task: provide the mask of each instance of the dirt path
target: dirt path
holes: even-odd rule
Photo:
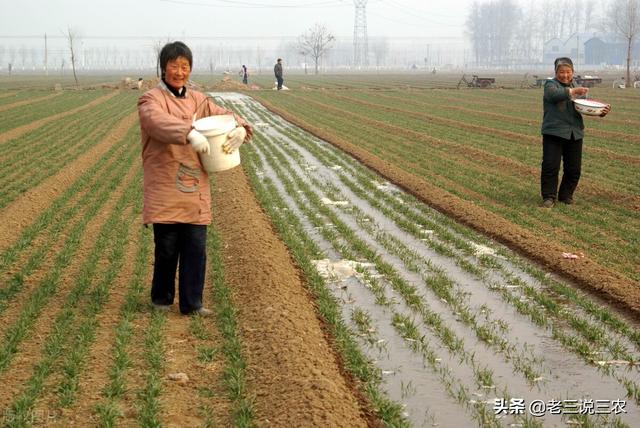
[[[247,370],[249,395],[255,396],[254,406],[256,422],[261,426],[366,426],[368,421],[357,400],[341,373],[340,365],[318,319],[309,293],[285,246],[278,238],[255,198],[242,169],[236,168],[216,176],[213,192],[214,223],[221,234],[226,282],[234,291],[234,302],[237,307],[244,354],[248,364]]]
[[[312,125],[277,107],[261,99],[260,102],[268,109],[305,130],[334,145],[352,156],[387,179],[403,188],[416,197],[448,216],[502,243],[584,287],[589,290],[598,294],[619,307],[630,312],[636,319],[640,319],[640,289],[636,283],[600,265],[586,257],[578,261],[562,259],[559,255],[565,250],[557,244],[509,222],[496,215],[431,184],[376,156],[324,130]]]
[[[80,156],[68,167],[61,170],[36,187],[27,191],[18,199],[0,211],[1,216],[6,220],[0,223],[0,252],[3,251],[16,241],[24,229],[35,221],[38,216],[52,201],[56,199],[76,180],[116,143],[121,140],[126,133],[137,121],[137,112],[134,111],[117,124],[111,132],[97,144]]]

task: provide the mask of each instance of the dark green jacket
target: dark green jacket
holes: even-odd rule
[[[544,111],[541,129],[541,133],[555,136],[570,140],[572,132],[575,140],[582,139],[584,134],[584,125],[582,115],[574,109],[574,104],[569,94],[569,89],[576,86],[572,83],[566,86],[554,78],[546,82],[544,87],[543,108]]]

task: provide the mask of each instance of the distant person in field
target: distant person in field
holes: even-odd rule
[[[543,149],[541,171],[541,183],[542,207],[551,208],[555,205],[556,200],[566,204],[572,204],[574,200],[573,196],[579,181],[581,173],[581,164],[584,127],[582,115],[575,109],[573,100],[577,98],[586,98],[589,88],[576,86],[573,79],[574,70],[571,58],[562,57],[555,60],[555,77],[546,81],[544,86],[543,107],[544,112],[541,130],[543,141]],[[563,174],[559,189],[558,180],[561,161],[563,162]],[[610,110],[609,104],[600,116],[604,117]]]
[[[212,311],[203,307],[203,290],[206,267],[206,249],[207,227],[212,219],[210,207],[211,201],[209,178],[201,164],[198,153],[208,153],[210,148],[207,138],[194,129],[193,123],[196,119],[208,116],[233,113],[217,105],[203,94],[186,86],[193,66],[192,52],[184,43],[177,41],[165,45],[160,53],[161,80],[157,86],[143,94],[137,102],[141,129],[144,204],[143,209],[143,221],[145,225],[153,224],[155,255],[153,277],[151,287],[151,302],[157,310],[168,311],[174,302],[176,273],[179,265],[179,309],[182,314],[196,313],[205,316],[211,315]],[[235,150],[253,134],[250,127],[242,118],[235,116],[238,126],[230,132],[224,146],[225,150]]]
[[[282,59],[278,58],[276,63],[274,67],[274,72],[277,83],[277,90],[281,90],[283,85],[283,72]]]
[[[247,85],[248,83],[248,71],[246,65],[242,65],[241,73],[242,79],[243,84]]]

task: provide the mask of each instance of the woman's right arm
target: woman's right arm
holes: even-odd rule
[[[570,88],[562,86],[553,80],[550,80],[545,83],[544,90],[544,99],[553,103],[571,99]]]
[[[192,127],[191,120],[179,118],[171,115],[163,109],[160,101],[152,93],[148,92],[140,97],[138,101],[138,111],[142,129],[154,140],[169,144],[187,144],[186,137]]]

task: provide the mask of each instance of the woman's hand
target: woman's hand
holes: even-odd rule
[[[611,110],[611,105],[609,104],[607,104],[605,108],[604,106],[603,112],[600,115],[600,117],[603,117],[607,115]]]
[[[231,153],[240,147],[244,141],[247,135],[246,129],[242,126],[238,126],[227,135],[227,140],[222,147],[223,151],[227,154]]]
[[[209,154],[210,150],[210,146],[208,141],[206,137],[196,130],[192,129],[187,136],[187,139],[191,144],[194,149],[197,153]]]
[[[585,95],[588,93],[589,89],[585,87],[577,87],[573,88],[570,88],[569,90],[571,98],[575,98],[576,97]]]

